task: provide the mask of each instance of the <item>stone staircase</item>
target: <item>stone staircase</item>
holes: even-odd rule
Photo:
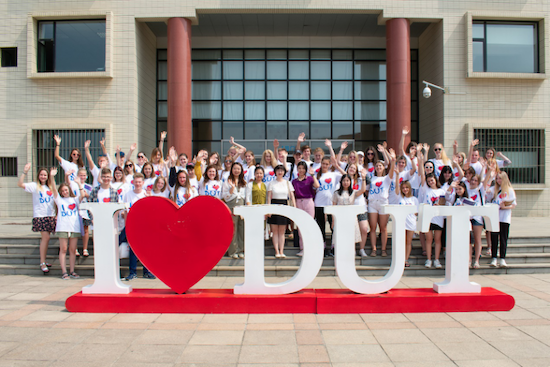
[[[470,271],[471,274],[494,274],[511,273],[515,274],[550,273],[550,237],[518,237],[510,237],[506,261],[510,267],[503,269],[489,267],[490,257],[484,257],[480,260],[481,265],[480,269]],[[37,275],[42,274],[39,265],[39,238],[26,236],[16,237],[7,237],[0,237],[0,274],[14,274]],[[276,259],[270,241],[265,242],[265,275],[269,277],[278,276],[285,277],[294,275],[300,266],[301,258],[296,255],[300,249],[293,247],[293,240],[288,240],[285,249],[286,259]],[[391,237],[388,241],[389,257],[381,257],[355,258],[355,265],[359,275],[380,277],[386,274],[390,266],[391,260]],[[424,264],[425,258],[422,254],[420,242],[414,239],[412,253],[409,260],[411,267],[405,269],[404,276],[427,276],[444,277],[444,269],[425,269]],[[208,275],[213,276],[244,276],[244,260],[223,257]],[[90,238],[90,256],[77,258],[76,272],[84,276],[93,276],[93,240]],[[55,238],[50,241],[50,245],[48,250],[47,261],[53,265],[50,272],[49,276],[59,276],[61,273],[58,262],[59,240]],[[325,257],[319,276],[336,276],[333,257]],[[128,260],[124,258],[121,262],[121,273],[125,276],[128,272]],[[367,253],[370,253],[370,246],[367,242]],[[82,249],[80,241],[78,249]],[[139,268],[137,273],[141,275]]]

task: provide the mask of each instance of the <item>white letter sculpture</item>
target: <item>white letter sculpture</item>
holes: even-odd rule
[[[246,256],[245,261],[244,282],[234,286],[234,294],[286,294],[299,291],[310,284],[316,277],[322,265],[323,259],[323,247],[324,243],[318,225],[311,216],[304,211],[293,207],[280,205],[258,205],[256,206],[239,206],[234,209],[235,215],[239,215],[245,220],[245,250]],[[264,216],[269,214],[281,215],[291,219],[298,226],[302,235],[304,255],[300,267],[295,275],[290,279],[284,282],[273,284],[265,283],[264,266]]]
[[[391,214],[393,218],[392,257],[391,267],[388,272],[383,278],[371,281],[359,277],[355,265],[355,223],[357,220],[357,214],[364,213],[364,207],[353,205],[349,206],[335,206],[325,207],[325,213],[332,214],[335,221],[335,265],[337,274],[344,286],[357,293],[368,294],[376,294],[385,292],[393,288],[400,280],[404,272],[405,254],[405,223],[407,215],[416,213],[416,206],[391,205],[386,205],[382,207],[382,214]]]
[[[116,234],[117,218],[113,216],[119,211],[124,209],[128,206],[123,203],[83,203],[80,209],[86,209],[92,212],[94,224],[93,238],[94,246],[94,284],[83,287],[82,292],[85,294],[127,294],[132,291],[132,287],[124,284],[120,281],[120,274],[118,237]]]
[[[470,216],[478,215],[484,217],[485,221],[486,229],[490,231],[498,230],[499,221],[498,206],[494,204],[482,206],[431,206],[427,204],[420,204],[418,223],[418,230],[422,232],[428,232],[431,219],[435,216],[447,216],[447,236],[445,274],[445,281],[438,283],[434,283],[433,288],[438,293],[481,293],[481,286],[474,282],[469,282],[469,274],[468,263],[470,240]]]

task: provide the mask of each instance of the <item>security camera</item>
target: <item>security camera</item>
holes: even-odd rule
[[[431,90],[427,85],[423,90],[423,97],[426,98],[430,98],[431,96]]]

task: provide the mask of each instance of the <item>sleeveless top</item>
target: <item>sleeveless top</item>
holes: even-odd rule
[[[252,203],[253,205],[258,204],[265,204],[266,202],[267,191],[265,183],[262,182],[260,187],[255,183],[257,182],[253,182],[252,189]]]

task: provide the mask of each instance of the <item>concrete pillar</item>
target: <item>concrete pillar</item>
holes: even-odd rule
[[[387,92],[387,140],[389,147],[393,148],[397,151],[403,128],[408,128],[410,131],[411,113],[411,106],[410,43],[410,24],[408,19],[397,18],[386,21],[386,46],[387,64],[386,68]],[[405,148],[410,140],[408,136],[405,142]]]
[[[168,21],[168,38],[167,52],[168,82],[168,147],[174,146],[178,153],[186,153],[192,159],[192,136],[191,71],[191,20],[183,18],[170,18]]]

